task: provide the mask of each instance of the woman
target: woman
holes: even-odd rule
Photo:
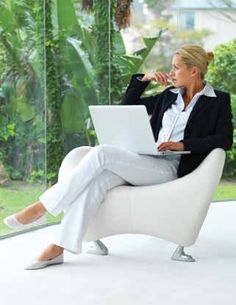
[[[173,150],[177,151],[190,150],[192,154],[186,155],[181,155],[157,157],[141,155],[108,145],[100,145],[92,149],[73,170],[68,178],[59,182],[40,196],[39,201],[16,214],[8,217],[3,221],[11,228],[25,227],[41,220],[47,211],[55,216],[64,210],[64,217],[59,227],[58,235],[52,243],[26,269],[36,269],[43,268],[49,265],[63,263],[63,253],[65,249],[73,253],[80,253],[82,240],[89,222],[95,214],[99,206],[106,196],[107,191],[116,186],[128,183],[132,185],[148,185],[166,182],[188,174],[196,168],[212,149],[219,147],[227,150],[231,148],[233,128],[229,94],[214,89],[204,79],[208,65],[213,57],[213,53],[208,53],[198,45],[185,45],[177,51],[173,57],[171,73],[158,72],[134,75],[125,93],[122,104],[143,104],[147,107],[148,113],[152,114],[151,125],[157,144],[157,149],[161,151],[166,150]],[[155,96],[144,98],[140,97],[151,80],[166,86],[170,80],[174,86],[166,88],[162,93]]]

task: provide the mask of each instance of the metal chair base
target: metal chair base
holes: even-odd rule
[[[184,262],[195,262],[195,260],[192,256],[185,253],[184,251],[184,247],[182,246],[178,246],[174,252],[171,258],[172,260]]]
[[[109,253],[108,248],[99,240],[95,240],[97,241],[94,241],[91,245],[86,251],[88,254],[101,255],[108,255]]]

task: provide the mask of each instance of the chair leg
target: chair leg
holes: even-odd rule
[[[95,240],[97,241],[92,242],[92,245],[85,251],[89,254],[102,255],[108,255],[109,253],[108,248],[99,240]]]
[[[185,262],[195,262],[195,260],[192,256],[185,253],[184,251],[184,247],[182,246],[178,246],[174,252],[171,258],[173,260]]]

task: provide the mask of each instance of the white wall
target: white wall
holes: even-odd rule
[[[206,29],[212,32],[213,34],[208,37],[205,41],[204,45],[206,49],[210,50],[214,48],[216,46],[220,44],[225,43],[231,40],[236,37],[236,13],[235,9],[234,11],[230,13],[231,17],[235,19],[235,23],[231,21],[222,15],[220,11],[214,10],[197,10],[196,12],[195,27],[197,29]]]

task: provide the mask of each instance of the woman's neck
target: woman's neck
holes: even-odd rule
[[[193,97],[194,97],[196,93],[200,92],[204,87],[204,84],[202,80],[200,80],[194,83],[191,83],[189,86],[185,87],[184,96],[185,97],[187,101],[191,101]]]

